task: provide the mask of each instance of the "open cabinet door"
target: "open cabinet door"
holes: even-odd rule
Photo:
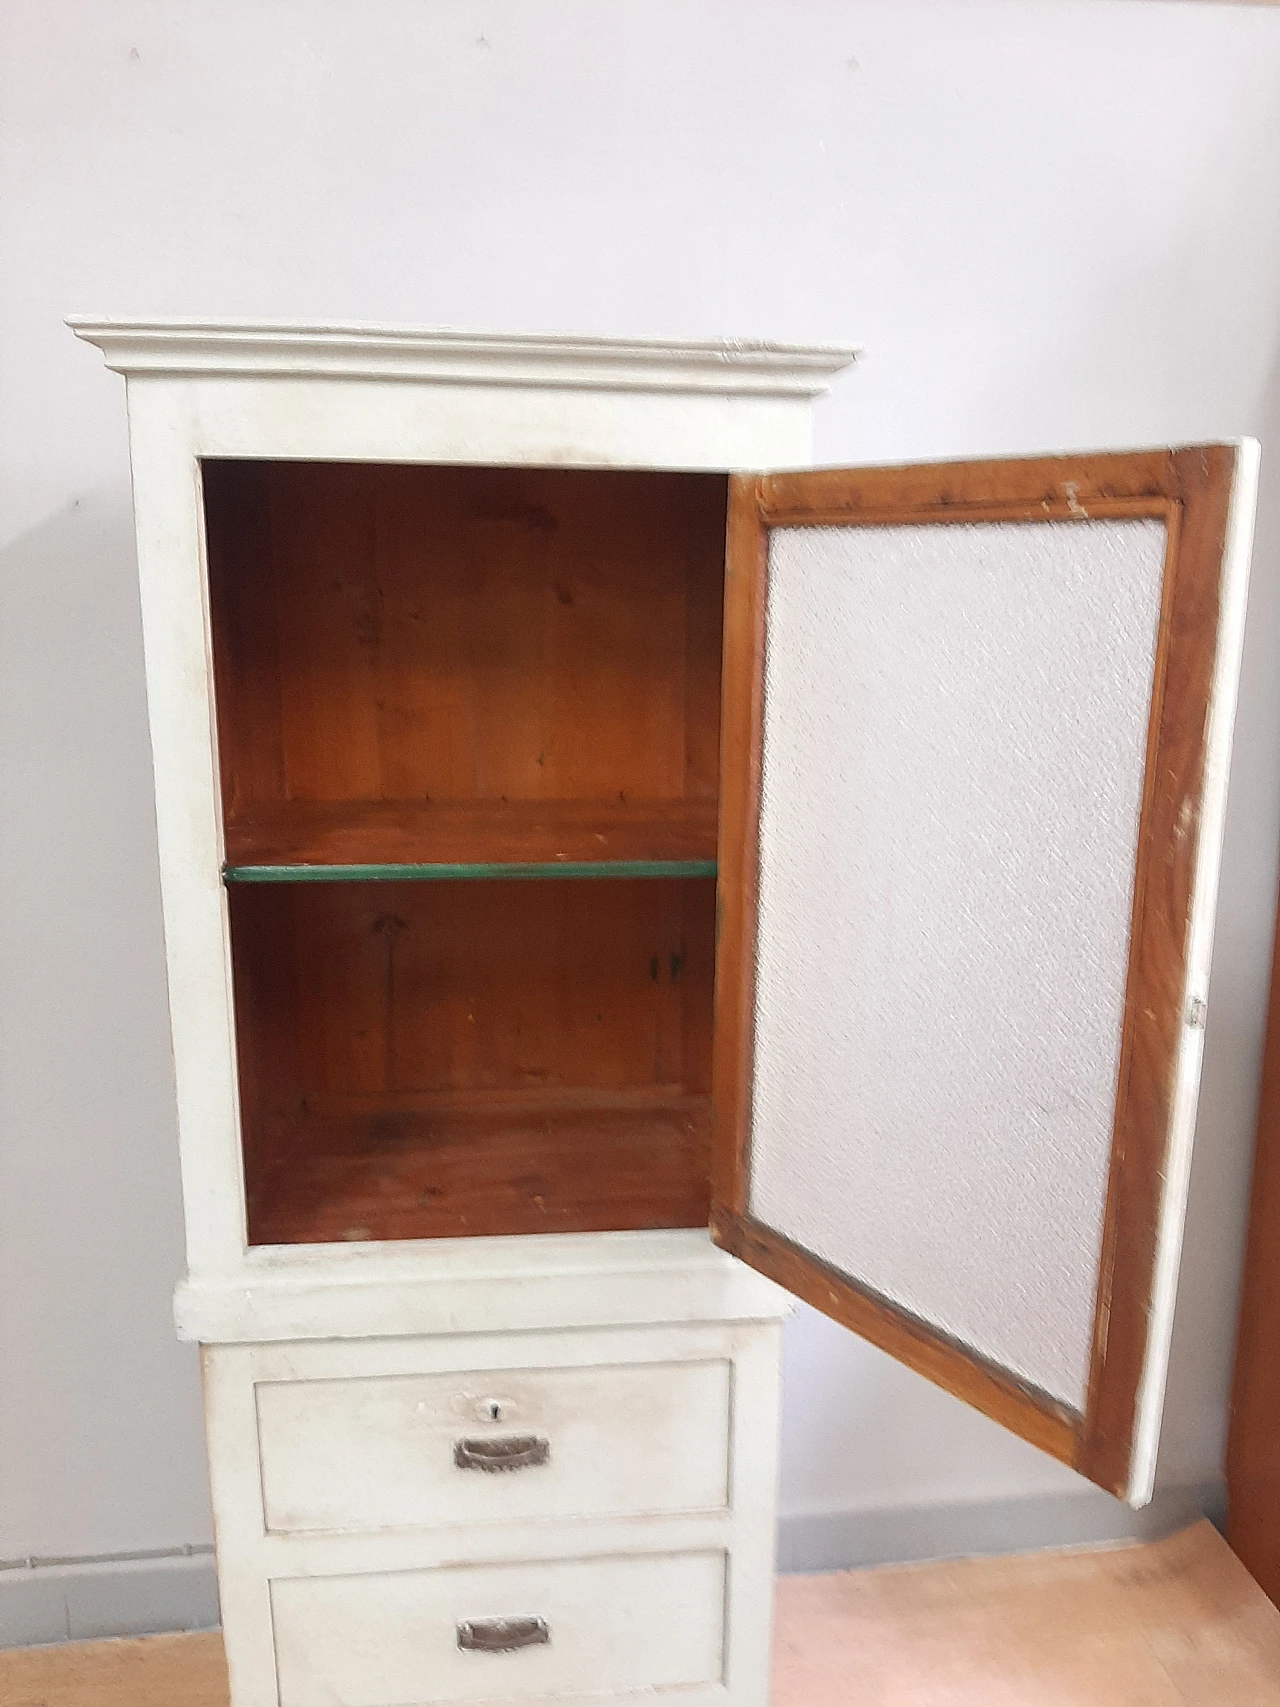
[[[713,1235],[728,1251],[1135,1506],[1152,1493],[1199,1074],[1213,911],[1253,509],[1257,446],[1251,443],[1159,451],[734,478],[728,543],[716,1019]]]

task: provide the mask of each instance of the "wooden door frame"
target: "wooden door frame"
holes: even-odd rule
[[[1203,998],[1188,986],[1212,907],[1221,804],[1215,792],[1208,836],[1203,835],[1207,791],[1221,788],[1209,765],[1211,710],[1225,699],[1229,732],[1240,624],[1223,622],[1223,564],[1241,528],[1232,503],[1244,450],[1235,444],[1189,449],[734,477],[728,521],[714,1080],[713,1234],[718,1243],[829,1315],[1115,1494],[1132,1497],[1135,1440],[1169,1219],[1180,1239],[1181,1208],[1163,1188],[1176,1126],[1193,1124],[1194,1075],[1188,1112],[1178,1069],[1203,1024]],[[1067,1407],[798,1247],[750,1215],[750,1121],[769,533],[773,527],[1159,518],[1167,534],[1135,877],[1130,953],[1088,1388],[1083,1413]]]

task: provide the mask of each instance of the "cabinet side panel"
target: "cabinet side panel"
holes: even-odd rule
[[[244,1250],[244,1233],[227,910],[220,877],[221,834],[196,432],[185,387],[162,380],[130,381],[130,439],[149,715],[156,789],[156,811],[169,999],[174,1057],[188,1265],[192,1271],[234,1268]]]
[[[252,1346],[201,1347],[206,1434],[216,1542],[221,1622],[233,1707],[277,1707],[278,1695],[269,1585],[262,1564],[263,1516]]]

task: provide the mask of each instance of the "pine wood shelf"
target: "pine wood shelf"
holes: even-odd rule
[[[676,799],[633,803],[624,801],[284,802],[228,815],[225,876],[228,882],[467,880],[491,878],[598,877],[708,877],[716,874],[717,801]]]
[[[418,1239],[492,1234],[618,1230],[707,1224],[711,1099],[674,1088],[629,1092],[537,1094],[406,1099],[399,1108],[385,1103],[376,1115],[356,1109],[307,1112],[288,1124],[277,1120],[270,1147],[276,1159],[249,1195],[250,1242],[256,1245],[345,1240]]]

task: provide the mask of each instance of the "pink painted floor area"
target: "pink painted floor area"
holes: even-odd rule
[[[1112,1707],[1280,1707],[1280,1615],[1210,1525],[1203,1522],[1162,1542],[1136,1546],[784,1578],[778,1583],[772,1707]]]

